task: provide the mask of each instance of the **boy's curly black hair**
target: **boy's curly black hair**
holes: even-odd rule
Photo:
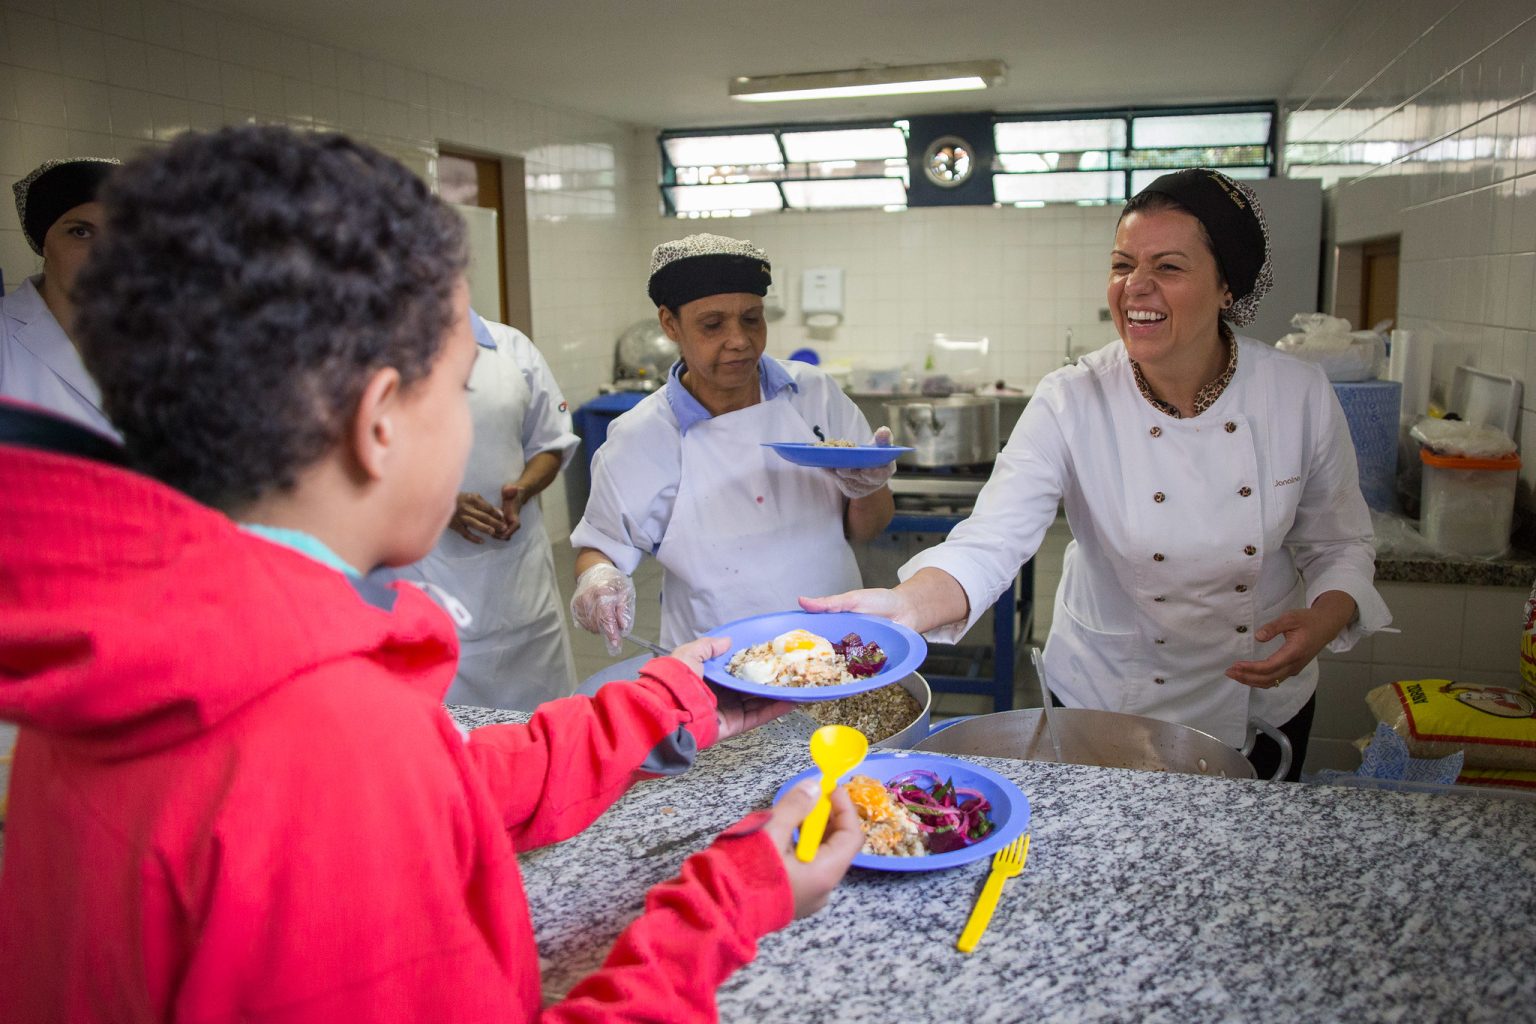
[[[76,284],[76,340],[136,467],[207,504],[230,512],[295,484],[298,473],[336,445],[369,377],[382,366],[396,367],[406,388],[426,375],[452,320],[452,292],[467,263],[462,221],[414,175],[390,157],[338,134],[304,133],[281,127],[248,125],[186,135],[121,167],[105,190],[106,226]]]

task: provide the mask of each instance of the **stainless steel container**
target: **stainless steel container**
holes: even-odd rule
[[[920,706],[917,715],[896,733],[872,745],[884,748],[911,749],[929,733],[932,693],[928,683],[920,674],[914,673],[898,681]],[[606,682],[636,679],[640,670],[654,655],[642,654],[613,664],[594,674],[581,683],[576,693],[592,697]],[[787,742],[807,742],[818,723],[802,712],[796,711],[759,728],[766,734]]]
[[[899,464],[926,467],[972,465],[993,462],[999,450],[999,407],[996,399],[984,396],[956,395],[939,398],[915,397],[887,399],[883,404],[886,424],[893,430],[893,444],[914,448],[898,460]]]
[[[1040,761],[1251,779],[1256,776],[1253,767],[1241,753],[1195,728],[1144,717],[1090,709],[1052,708],[1049,719],[1061,752],[1057,758],[1039,709],[1025,709],[979,716],[950,725],[916,745],[919,750],[964,755],[1002,757]]]
[[[912,749],[927,736],[930,726],[932,695],[929,685],[920,674],[914,673],[900,680],[900,685],[910,693],[920,706],[920,712],[914,720],[899,732],[873,744],[877,747],[903,749]]]

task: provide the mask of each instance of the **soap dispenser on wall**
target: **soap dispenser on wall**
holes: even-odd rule
[[[781,320],[785,316],[787,307],[787,282],[781,283],[780,278],[774,278],[769,285],[763,298],[764,316],[767,321],[774,322]]]
[[[801,309],[805,324],[812,329],[829,330],[836,327],[841,322],[843,311],[843,269],[839,267],[807,268],[803,273]]]

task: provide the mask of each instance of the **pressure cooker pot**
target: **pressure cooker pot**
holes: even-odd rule
[[[883,404],[886,423],[892,431],[894,444],[913,448],[898,460],[898,464],[922,467],[962,466],[993,462],[999,451],[999,407],[995,398],[963,395],[939,398],[916,397],[887,400]]]

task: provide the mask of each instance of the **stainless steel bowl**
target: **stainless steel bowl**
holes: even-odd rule
[[[872,744],[877,747],[903,749],[912,749],[927,736],[930,728],[932,696],[931,687],[920,674],[914,673],[899,681],[899,684],[911,694],[920,706],[920,710],[916,718],[900,731],[885,739]]]
[[[916,749],[941,753],[993,757],[1250,779],[1256,777],[1253,767],[1242,754],[1209,735],[1191,727],[1144,717],[1091,709],[1052,708],[1049,719],[1060,747],[1060,758],[1055,755],[1040,709],[1026,709],[976,716],[947,727],[916,744]]]
[[[897,682],[918,702],[919,711],[915,718],[894,734],[873,744],[878,747],[913,749],[929,733],[932,698],[931,687],[920,674],[914,673]],[[616,663],[595,673],[580,684],[576,692],[591,697],[608,681],[637,679],[641,667],[652,659],[653,655],[643,654]],[[803,712],[796,711],[759,728],[777,739],[795,742],[806,742],[819,724]]]

